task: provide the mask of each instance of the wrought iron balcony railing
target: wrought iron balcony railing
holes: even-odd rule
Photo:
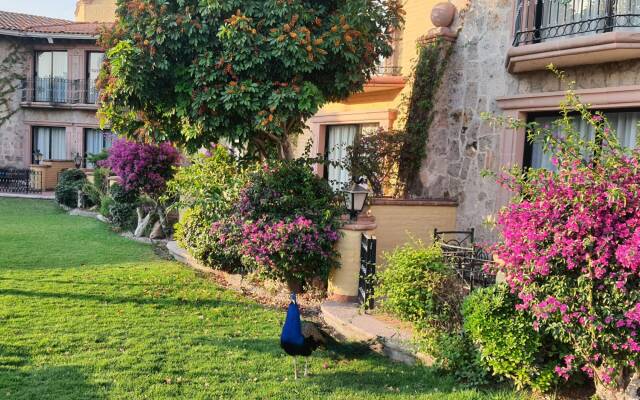
[[[640,28],[640,1],[636,0],[517,0],[517,5],[515,17],[515,33],[513,45],[516,46],[543,42],[559,38],[573,37],[582,35],[615,31],[634,30]]]
[[[19,193],[38,193],[42,192],[43,188],[42,174],[40,171],[36,171],[29,169],[0,168],[0,192]]]
[[[31,103],[70,104],[96,104],[98,99],[99,91],[96,87],[95,82],[87,81],[78,79],[74,80],[59,78],[34,78],[36,79],[23,80],[21,87],[21,98],[23,102]]]
[[[402,68],[399,66],[393,66],[381,65],[377,67],[376,75],[381,76],[400,76],[402,72]]]

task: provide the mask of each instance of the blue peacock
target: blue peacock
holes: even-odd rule
[[[280,346],[288,355],[293,356],[294,364],[294,377],[298,380],[298,374],[296,357],[300,356],[305,357],[304,376],[308,376],[308,357],[316,350],[321,347],[325,348],[329,345],[335,344],[334,340],[322,331],[313,323],[301,320],[300,311],[297,302],[296,294],[292,293],[281,335],[280,342]]]

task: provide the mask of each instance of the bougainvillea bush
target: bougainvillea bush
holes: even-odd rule
[[[241,191],[239,200],[229,216],[218,221],[211,226],[210,234],[223,256],[228,257],[238,254],[244,269],[257,271],[266,277],[286,282],[293,290],[300,291],[315,278],[326,279],[331,268],[337,266],[337,255],[333,245],[339,238],[338,228],[343,211],[328,183],[315,175],[309,164],[303,160],[273,162],[250,174],[247,186]]]
[[[520,297],[516,308],[529,312],[534,318],[533,328],[569,345],[570,349],[554,371],[566,380],[576,371],[582,371],[593,377],[601,395],[624,388],[640,360],[640,274],[640,151],[622,148],[606,119],[599,113],[592,113],[570,90],[562,107],[562,118],[549,126],[531,126],[530,139],[542,142],[557,168],[556,172],[533,168],[524,174],[516,169],[499,177],[499,181],[516,193],[511,203],[500,212],[497,222],[503,239],[492,249],[502,262],[501,268],[512,291]],[[575,117],[584,120],[595,133],[594,139],[585,139],[586,132],[576,131],[572,122]]]
[[[135,231],[136,236],[141,236],[149,223],[152,215],[157,215],[164,231],[167,232],[168,228],[166,222],[165,211],[160,199],[167,187],[167,182],[173,175],[180,160],[180,152],[169,143],[152,144],[135,142],[124,139],[117,139],[109,150],[108,158],[100,163],[101,166],[110,168],[113,173],[117,175],[124,190],[144,197],[150,202],[151,207],[138,206],[137,210],[139,219],[138,226]]]

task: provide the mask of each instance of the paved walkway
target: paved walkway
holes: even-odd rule
[[[21,198],[32,199],[51,200],[55,200],[55,193],[53,192],[31,193],[25,194],[27,193],[20,193],[0,192],[0,197],[9,198]]]

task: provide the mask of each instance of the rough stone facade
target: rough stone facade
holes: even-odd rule
[[[483,221],[490,215],[494,215],[501,205],[499,199],[499,187],[489,178],[483,178],[480,173],[486,169],[496,171],[500,170],[501,136],[510,132],[493,128],[481,120],[481,112],[501,113],[496,101],[498,97],[564,90],[557,78],[550,71],[539,71],[514,75],[507,72],[505,65],[506,56],[512,42],[513,2],[508,0],[473,0],[454,22],[461,28],[437,97],[435,118],[429,132],[427,155],[421,170],[422,196],[430,198],[452,198],[459,202],[457,222],[458,229],[476,228],[482,237],[491,238],[492,234],[483,229]],[[569,80],[575,80],[577,89],[612,87],[638,84],[640,80],[640,60],[564,69]]]
[[[88,128],[99,128],[99,123],[96,113],[97,107],[93,104],[67,104],[51,106],[43,105],[30,105],[21,103],[22,93],[19,80],[15,80],[11,83],[16,87],[5,110],[0,106],[0,115],[4,115],[9,111],[14,113],[5,121],[0,120],[0,168],[5,167],[26,168],[31,164],[32,144],[32,128],[36,126],[57,126],[66,128],[66,159],[72,159],[75,153],[84,153],[84,130]],[[43,39],[16,39],[6,36],[0,36],[0,64],[16,45],[21,55],[21,62],[11,66],[21,79],[34,76],[34,58],[36,50],[59,50],[66,51],[68,55],[68,79],[81,81],[86,78],[87,53],[100,50],[94,42],[89,40],[69,41],[58,40],[53,44],[49,44]],[[0,91],[4,91],[7,86],[5,70],[1,70]]]
[[[24,155],[27,144],[26,139],[22,132],[23,122],[23,114],[20,108],[20,102],[19,91],[15,90],[12,94],[8,96],[8,102],[0,107],[0,115],[5,116],[11,114],[9,118],[3,121],[0,120],[0,167],[17,167],[25,164]],[[0,64],[15,51],[16,41],[4,38],[0,40]],[[17,80],[9,81],[7,74],[2,74],[4,75],[0,80],[0,91],[8,90],[11,86],[18,87],[19,83]],[[19,63],[8,67],[15,73],[21,74],[25,71],[24,63]],[[22,58],[26,60],[26,55],[23,51]]]

